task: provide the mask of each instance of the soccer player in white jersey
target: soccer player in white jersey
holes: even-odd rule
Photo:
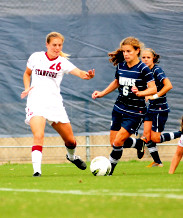
[[[169,174],[174,174],[176,169],[178,166],[183,156],[183,118],[182,116],[181,129],[182,134],[178,143],[178,145],[175,153],[172,159],[169,171]]]
[[[117,66],[116,69],[115,79],[111,82],[107,88],[102,91],[95,91],[92,95],[92,99],[100,98],[108,94],[118,88],[119,94],[117,99],[114,105],[112,115],[112,121],[110,135],[110,142],[113,147],[113,149],[110,155],[109,159],[111,163],[112,167],[110,175],[112,175],[115,167],[120,159],[122,155],[124,142],[133,134],[135,133],[140,126],[147,110],[145,100],[145,96],[155,94],[157,90],[153,76],[152,72],[150,70],[139,58],[143,44],[136,38],[132,37],[128,37],[120,42],[120,48],[113,52],[109,53],[110,59],[109,61],[113,63],[114,66]],[[136,147],[139,152],[142,148],[142,147]]]
[[[26,69],[23,76],[23,80],[25,89],[21,94],[21,99],[27,96],[26,114],[26,118],[25,123],[30,125],[33,135],[34,140],[33,141],[34,145],[32,147],[32,155],[33,171],[34,169],[33,177],[41,176],[41,171],[42,149],[44,138],[44,133],[46,121],[57,131],[64,141],[66,146],[67,152],[66,158],[80,169],[85,170],[87,166],[79,157],[75,155],[76,141],[74,137],[71,125],[63,104],[63,100],[60,94],[60,85],[64,74],[71,74],[78,77],[82,79],[88,80],[93,78],[95,74],[95,70],[83,71],[76,67],[71,62],[66,59],[67,55],[61,51],[62,49],[64,41],[64,36],[57,32],[52,32],[47,35],[46,39],[46,43],[47,51],[37,52],[33,53],[28,60]]]

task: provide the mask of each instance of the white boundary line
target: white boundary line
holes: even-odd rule
[[[111,192],[111,190],[91,190],[87,191],[77,190],[50,190],[32,189],[22,189],[4,188],[0,188],[0,191],[9,192],[21,192],[38,193],[42,193],[61,194],[66,194],[77,195],[100,196],[117,196],[136,197],[140,197],[159,198],[178,199],[183,199],[183,195],[179,195],[171,193],[171,194],[152,193],[133,193],[123,192],[123,190],[119,190],[118,192]],[[173,191],[170,189],[171,190],[166,189],[167,192]],[[157,189],[153,190],[152,188],[151,191],[158,191]],[[146,192],[150,190],[151,189],[148,189],[143,191],[147,191]],[[162,191],[160,188],[159,191]],[[175,191],[174,188],[173,190]],[[183,191],[182,189],[181,191]]]
[[[156,189],[152,189],[148,188],[150,189],[146,189],[142,190],[144,189],[139,190],[139,192],[155,192],[153,191],[158,192],[183,192],[183,189],[158,189],[154,188]]]

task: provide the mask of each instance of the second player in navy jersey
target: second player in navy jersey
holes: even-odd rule
[[[109,61],[115,66],[117,66],[115,77],[115,79],[111,82],[107,88],[102,91],[95,91],[92,95],[92,99],[100,98],[108,94],[118,88],[119,94],[114,106],[112,113],[112,121],[110,135],[110,142],[113,147],[112,151],[109,158],[112,168],[110,175],[112,175],[115,167],[120,159],[122,155],[124,142],[131,136],[131,134],[135,133],[140,126],[142,122],[144,116],[147,110],[145,102],[145,96],[156,94],[157,90],[153,76],[153,75],[149,68],[143,63],[139,59],[139,58],[143,44],[136,38],[132,37],[128,37],[120,42],[120,48],[113,52],[109,53],[110,59]],[[141,151],[142,147],[137,147],[137,152]]]
[[[146,140],[146,144],[151,155],[153,159],[153,162],[146,167],[152,167],[156,166],[161,167],[163,166],[162,162],[160,159],[157,148],[156,143],[158,143],[171,140],[180,137],[181,133],[181,131],[166,133],[162,133],[165,127],[166,122],[168,118],[168,114],[170,111],[169,107],[167,102],[166,93],[173,88],[171,83],[170,81],[166,76],[162,68],[157,65],[159,62],[160,55],[157,54],[154,50],[150,48],[146,48],[142,53],[142,61],[150,68],[153,73],[155,80],[155,81],[157,88],[157,94],[149,96],[146,96],[146,100],[149,100],[149,103],[148,112],[145,117],[144,122],[144,131],[143,136]]]
[[[144,147],[145,143],[153,159],[153,162],[146,167],[162,167],[163,165],[160,159],[157,148],[156,143],[167,141],[177,138],[181,136],[181,131],[165,133],[162,133],[165,127],[165,124],[168,118],[168,114],[170,111],[167,101],[166,94],[172,87],[170,80],[166,76],[163,70],[158,65],[160,56],[153,50],[150,48],[143,49],[142,56],[141,55],[142,60],[151,70],[153,74],[157,88],[157,94],[148,96],[145,97],[147,101],[149,100],[148,112],[145,116],[144,121],[144,132],[142,137],[137,139],[129,137],[125,142],[123,148],[131,148],[140,145]],[[138,157],[138,158],[142,159],[143,153],[142,151]]]

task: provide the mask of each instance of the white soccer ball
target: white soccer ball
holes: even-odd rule
[[[91,162],[90,166],[90,170],[94,176],[106,176],[110,173],[111,169],[111,164],[110,162],[106,157],[102,156],[97,156],[99,157],[95,157]]]

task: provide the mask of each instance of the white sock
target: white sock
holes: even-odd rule
[[[134,148],[136,144],[136,138],[133,138],[132,136],[133,143],[131,147],[132,148]]]
[[[32,161],[34,173],[38,172],[39,173],[41,174],[41,166],[42,156],[42,152],[37,150],[33,150],[35,151],[32,151]]]
[[[109,159],[110,163],[116,164],[120,161],[118,160],[116,160],[110,156],[109,155]]]
[[[75,147],[74,149],[70,149],[67,147],[66,146],[67,154],[68,156],[71,161],[73,161],[75,158],[75,154],[74,156],[75,152]]]

